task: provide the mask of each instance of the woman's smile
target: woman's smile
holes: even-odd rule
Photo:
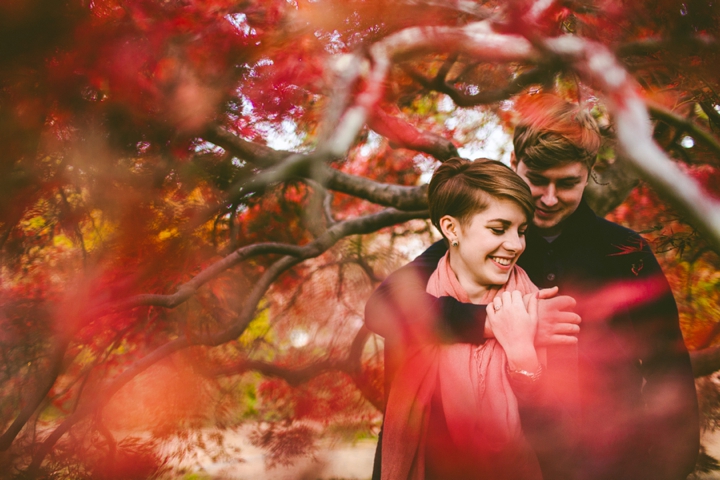
[[[451,226],[446,234],[451,243],[457,241],[457,246],[450,247],[450,264],[460,283],[473,301],[481,298],[490,287],[505,284],[518,258],[525,248],[525,231],[528,223],[525,213],[517,203],[510,200],[489,198],[486,209],[461,222],[448,215],[446,223]]]

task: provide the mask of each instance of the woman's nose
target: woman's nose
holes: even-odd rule
[[[521,237],[520,237],[519,233],[516,232],[512,233],[508,233],[504,243],[504,248],[511,252],[516,252],[520,251],[524,248],[524,244]]]

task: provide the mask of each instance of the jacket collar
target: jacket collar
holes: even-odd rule
[[[562,241],[563,243],[569,240],[573,242],[577,241],[582,238],[592,239],[598,220],[599,219],[583,198],[578,207],[564,222],[561,233],[557,239],[553,243]],[[532,237],[536,237],[533,241],[542,239],[546,243],[547,243],[538,230],[534,225],[530,225],[528,232]]]

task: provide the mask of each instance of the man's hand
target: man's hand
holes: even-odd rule
[[[563,345],[572,345],[578,343],[577,335],[580,331],[581,317],[573,311],[576,305],[575,298],[565,295],[557,295],[558,291],[557,286],[549,289],[543,289],[538,292],[538,324],[534,343],[538,346]]]

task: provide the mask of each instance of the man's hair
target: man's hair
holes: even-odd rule
[[[601,142],[600,132],[596,121],[587,111],[556,96],[548,94],[541,94],[527,97],[516,104],[520,114],[520,120],[514,131],[513,143],[516,160],[524,163],[529,169],[544,170],[579,161],[591,170],[595,162]]]
[[[534,205],[529,187],[521,178],[507,166],[498,161],[481,158],[473,161],[456,157],[449,159],[437,168],[429,184],[428,198],[431,221],[441,233],[440,219],[447,214],[454,217],[464,226],[472,216],[483,211],[488,207],[490,198],[511,200],[521,208],[529,221],[534,216]]]

